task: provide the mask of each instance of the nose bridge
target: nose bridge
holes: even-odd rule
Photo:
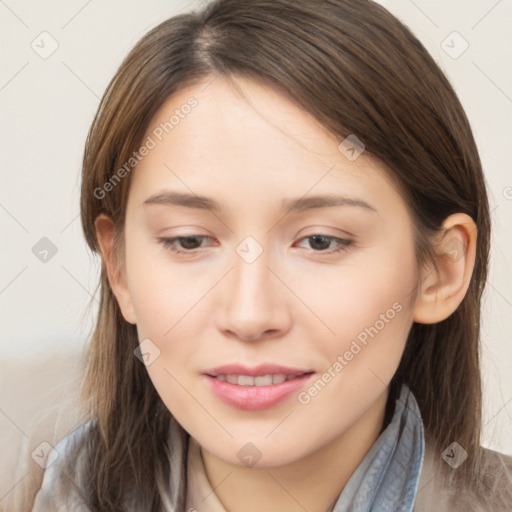
[[[257,338],[269,330],[283,330],[286,320],[286,299],[279,288],[283,286],[268,267],[272,268],[273,264],[272,252],[252,236],[247,236],[236,248],[232,260],[233,271],[229,275],[229,284],[226,288],[222,301],[223,312],[221,328],[236,332],[240,337],[249,338]]]
[[[271,298],[270,288],[272,287],[271,278],[273,277],[267,266],[272,266],[270,250],[252,236],[247,236],[235,249],[236,254],[233,259],[234,270],[232,278],[233,284],[232,295],[234,306],[238,304],[243,307],[253,310],[252,315],[256,313],[255,308],[259,308],[261,313]]]

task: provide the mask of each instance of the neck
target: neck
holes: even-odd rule
[[[340,435],[320,449],[287,465],[268,468],[246,468],[229,464],[201,448],[202,456],[207,476],[219,500],[223,505],[227,512],[259,512],[263,510],[270,512],[286,510],[292,512],[324,512],[333,506],[351,476],[377,439],[389,420],[386,411],[388,392],[387,387],[370,408],[350,427]]]

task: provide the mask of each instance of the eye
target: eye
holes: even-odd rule
[[[343,239],[336,237],[319,234],[313,234],[300,240],[311,240],[310,244],[314,251],[320,253],[331,254],[347,250],[349,246],[353,244],[353,240],[347,239]],[[332,242],[338,245],[332,250],[326,251],[329,247]]]
[[[202,240],[212,239],[211,237],[200,235],[190,235],[186,236],[167,238],[163,237],[158,239],[161,244],[167,249],[178,254],[193,254],[205,245],[200,244]],[[313,252],[324,254],[331,254],[347,250],[349,246],[353,244],[353,240],[345,239],[319,234],[315,234],[300,239],[313,241],[311,245]],[[326,251],[332,243],[336,244],[334,249]]]
[[[197,249],[201,247],[201,244],[197,245],[197,240],[210,239],[211,237],[200,235],[191,235],[187,236],[168,238],[159,238],[159,242],[167,249],[172,251],[176,253],[191,254],[197,251]]]

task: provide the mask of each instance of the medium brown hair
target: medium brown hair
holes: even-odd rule
[[[280,90],[342,140],[352,133],[364,142],[367,151],[387,167],[393,179],[399,183],[415,224],[418,262],[425,263],[433,255],[428,236],[438,231],[446,217],[460,211],[472,217],[478,229],[476,263],[467,294],[452,316],[435,325],[413,324],[392,390],[407,382],[419,404],[427,439],[439,453],[455,440],[471,455],[467,464],[476,459],[480,440],[481,410],[481,382],[479,363],[480,304],[488,267],[490,217],[482,166],[467,117],[451,85],[417,37],[384,8],[369,0],[215,0],[199,11],[170,18],[147,33],[129,53],[106,89],[91,127],[84,150],[81,199],[81,220],[87,242],[93,252],[100,252],[93,221],[103,212],[114,220],[120,254],[130,180],[129,174],[100,200],[95,194],[139,147],[155,113],[172,94],[209,76],[241,76],[264,81]],[[102,265],[99,317],[92,337],[83,396],[95,421],[88,437],[90,464],[88,483],[92,509],[100,511],[121,510],[124,497],[134,495],[141,510],[169,510],[165,498],[170,480],[168,437],[171,415],[158,395],[145,368],[132,352],[138,345],[137,328],[124,320]],[[177,510],[184,510],[185,481],[177,491]]]

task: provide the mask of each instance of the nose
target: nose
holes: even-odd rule
[[[278,277],[279,267],[272,262],[269,253],[265,250],[253,261],[244,258],[242,252],[234,254],[232,260],[233,268],[226,277],[220,293],[221,306],[217,310],[217,326],[225,335],[247,341],[255,341],[283,336],[290,329],[291,319],[289,306],[291,293],[283,283],[283,279]]]

